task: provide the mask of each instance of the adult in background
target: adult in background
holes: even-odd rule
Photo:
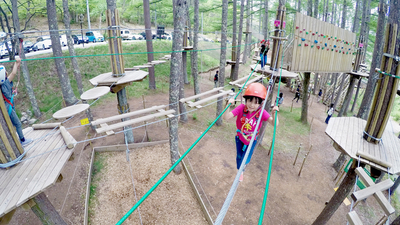
[[[320,89],[318,95],[317,101],[319,104],[320,99],[321,101],[322,93],[322,89]]]
[[[262,40],[261,42],[260,57],[261,65],[261,69],[264,70],[264,66],[266,65],[267,61],[267,54],[269,50],[269,40],[266,44],[265,40]]]
[[[334,112],[334,105],[333,102],[330,106],[330,107],[327,112],[327,116],[328,115],[325,121],[326,124],[328,124],[330,119],[332,116]]]
[[[217,86],[218,80],[218,75],[219,71],[217,70],[215,75],[214,78],[214,85],[215,83],[214,88],[218,87]]]

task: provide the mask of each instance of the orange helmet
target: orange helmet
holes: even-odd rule
[[[247,87],[245,91],[244,96],[253,96],[258,97],[264,100],[267,94],[266,88],[260,83],[252,83]]]

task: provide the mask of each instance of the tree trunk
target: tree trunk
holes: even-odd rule
[[[194,91],[194,95],[200,94],[200,85],[198,79],[198,51],[197,53],[198,47],[198,43],[199,23],[199,0],[194,0],[194,29],[193,46],[193,50],[191,53],[191,72],[193,77]],[[197,102],[200,99],[196,99]]]
[[[336,74],[332,74],[332,78],[334,81],[334,86],[332,92],[331,99],[331,103],[335,102],[334,101],[334,98],[336,87],[338,77],[338,73],[334,73]]]
[[[313,14],[314,18],[318,18],[318,7],[319,1],[318,0],[314,0],[314,13]]]
[[[185,98],[184,90],[185,80],[187,80],[187,53],[188,52],[184,51],[180,54],[182,54],[182,72],[183,70],[182,76],[180,76],[179,95],[179,99],[181,99]],[[179,101],[179,102],[180,122],[185,123],[188,121],[187,112],[186,107],[184,103]]]
[[[185,23],[183,23],[187,26],[184,28],[185,32],[184,38],[183,43],[184,41],[184,47],[186,47],[185,44],[187,45],[189,35],[188,33],[189,27],[188,29],[189,23],[189,19],[190,21],[189,14],[189,0],[185,6]],[[183,76],[183,80],[184,84],[190,84],[189,79],[188,81],[187,66],[187,53],[188,52],[184,51],[182,53],[182,64]],[[181,120],[182,122],[182,117]],[[181,96],[181,93],[180,94]]]
[[[234,46],[237,46],[237,1],[235,0],[233,0],[233,5],[232,24],[232,28],[233,32],[232,36],[232,61],[234,61],[236,60],[237,48]],[[235,64],[232,64],[231,66],[231,70],[230,79],[233,80],[234,80]]]
[[[349,108],[350,101],[352,98],[352,94],[353,96],[355,82],[356,78],[355,79],[354,75],[350,75],[350,82],[345,98],[341,108],[339,112],[338,117],[345,116],[347,116],[348,106]]]
[[[264,3],[264,15],[263,28],[263,32],[264,40],[267,40],[268,36],[268,0],[265,0]]]
[[[237,51],[235,68],[234,69],[233,80],[237,80],[238,79],[238,75],[240,62],[240,55],[242,39],[243,27],[243,23],[244,5],[244,0],[241,0],[240,18],[239,25],[238,43]]]
[[[356,92],[355,96],[351,110],[352,114],[354,112],[355,104],[356,106],[359,91],[362,79],[361,76],[358,81]]]
[[[173,42],[171,57],[170,76],[169,99],[170,109],[175,109],[174,117],[169,119],[169,137],[170,145],[171,163],[174,164],[179,159],[178,140],[178,105],[176,104],[179,100],[179,94],[180,78],[182,75],[182,54],[178,51],[182,51],[183,39],[183,32],[185,17],[185,6],[188,2],[185,0],[173,0],[174,29]],[[176,174],[181,174],[181,169],[180,164],[173,169]]]
[[[18,51],[19,55],[22,60],[22,72],[26,89],[35,117],[39,118],[41,115],[40,109],[39,109],[30,78],[30,76],[28,68],[25,59],[26,59],[23,47],[22,46],[22,39],[18,39]],[[15,32],[17,33],[21,32],[20,28],[20,24],[18,16],[18,8],[17,1],[11,1],[12,5],[12,10],[13,24],[15,24]]]
[[[347,12],[347,1],[345,0],[343,0],[343,8],[342,15],[341,28],[344,29],[345,29]]]
[[[352,31],[353,33],[357,33],[359,28],[359,22],[360,18],[359,17],[360,5],[359,7],[360,3],[360,0],[356,0],[356,7],[354,13],[354,18],[353,22]]]
[[[399,225],[400,223],[400,216],[399,216],[389,225]]]
[[[148,62],[150,62],[154,60],[153,50],[152,39],[151,23],[150,14],[150,10],[149,1],[147,0],[143,0],[144,21],[145,25],[146,41],[147,52],[148,52],[147,56]],[[155,73],[154,68],[155,67],[150,67],[148,71],[149,71],[149,89],[156,89]]]
[[[246,9],[246,17],[247,15],[246,22],[246,29],[245,40],[245,44],[243,54],[243,59],[242,57],[243,64],[246,64],[247,60],[248,56],[249,58],[249,53],[250,47],[249,45],[251,41],[249,40],[250,24],[250,5],[249,1],[251,0],[247,0]]]
[[[374,48],[368,81],[364,96],[361,103],[357,116],[359,118],[367,119],[369,113],[376,84],[378,77],[378,73],[375,72],[375,68],[379,67],[382,56],[383,48],[384,41],[376,41]],[[385,15],[387,8],[385,1],[381,0],[380,3],[378,21],[376,35],[376,40],[384,40],[385,20]],[[354,106],[351,110],[353,111]],[[361,82],[361,77],[359,82]]]
[[[31,209],[40,220],[42,224],[51,225],[67,225],[67,223],[65,222],[46,196],[46,194],[42,192],[34,198],[33,199],[36,204]]]
[[[308,0],[307,3],[307,16],[313,17],[312,16],[312,8],[313,4],[312,6],[312,0]]]
[[[342,78],[339,88],[338,92],[336,96],[334,108],[337,108],[338,106],[339,100],[342,94],[344,83],[346,79],[346,77],[347,75],[343,73],[342,74]]]
[[[303,124],[307,124],[308,123],[307,119],[308,115],[308,89],[310,81],[310,72],[306,72],[304,73],[303,88],[302,106],[301,116],[301,120]]]
[[[313,223],[313,225],[322,225],[326,224],[339,207],[342,203],[345,198],[352,192],[356,181],[356,175],[355,171],[356,167],[356,162],[354,161],[351,167],[348,171],[347,174],[343,180],[341,184],[328,203],[317,218]]]
[[[228,7],[228,0],[223,0],[222,10],[222,14],[221,35],[221,50],[220,57],[219,76],[218,83],[219,83],[218,87],[224,87],[225,74],[226,54],[226,49],[227,43],[226,45],[227,35],[227,27]],[[223,109],[223,97],[219,97],[221,98],[218,98],[216,114],[217,117],[222,113]],[[222,125],[222,117],[221,117],[216,121],[216,125],[218,126]]]
[[[342,153],[341,153],[333,165],[333,169],[334,168],[336,172],[340,172],[339,171],[343,164],[344,163],[346,162],[348,157],[347,156],[346,154]]]
[[[57,18],[55,0],[46,0],[47,6],[48,21],[49,25],[50,34],[52,45],[53,56],[55,57],[55,64],[57,69],[57,73],[59,78],[62,93],[66,106],[70,106],[74,104],[78,101],[73,92],[68,75],[63,56],[60,41],[58,29],[58,23]]]
[[[398,187],[400,184],[400,177],[397,177],[397,178],[394,183],[392,187],[390,187],[389,191],[390,195],[392,195]],[[400,220],[399,223],[397,224],[400,224]]]
[[[74,48],[74,43],[71,36],[70,23],[70,16],[69,11],[68,0],[62,0],[64,15],[64,23],[66,31],[67,43],[68,48],[70,56],[72,56],[71,61],[71,62],[73,69],[74,77],[75,77],[80,95],[82,95],[84,91],[83,90],[82,78],[78,63],[76,58],[76,54]],[[93,116],[92,116],[90,108],[86,109],[86,114],[90,123],[93,121]],[[97,126],[90,125],[92,131],[95,131],[96,127]],[[88,103],[85,101],[81,101],[85,104]]]
[[[313,95],[315,95],[318,88],[318,73],[315,73],[314,76],[314,84],[313,91]]]
[[[298,0],[297,5],[297,12],[301,12],[301,0]]]

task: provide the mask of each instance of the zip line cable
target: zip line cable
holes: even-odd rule
[[[186,156],[193,148],[204,136],[213,126],[220,117],[224,114],[226,110],[230,107],[231,103],[229,103],[222,112],[208,127],[200,136],[189,148],[172,166],[156,183],[136,204],[117,222],[117,225],[119,225],[123,223],[137,208],[159,185],[172,171]],[[236,99],[238,95],[242,92],[243,88],[246,84],[250,78],[252,76],[249,76],[243,86],[236,95],[235,98]],[[252,74],[254,71],[253,69]]]

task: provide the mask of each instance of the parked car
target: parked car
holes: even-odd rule
[[[83,36],[81,35],[76,35],[78,39],[78,44],[85,43],[89,43],[89,38],[86,36],[81,37]]]
[[[147,33],[143,32],[139,34],[142,35],[143,39],[146,39],[146,34]],[[155,39],[157,35],[154,33],[152,33],[152,39]]]
[[[28,53],[32,51],[32,46],[34,45],[33,42],[32,42],[28,40],[29,41],[24,41],[23,44],[23,48],[25,53]]]
[[[143,39],[142,35],[136,34],[131,32],[127,29],[123,29],[122,31],[121,29],[121,36],[123,40],[141,40]]]
[[[38,49],[38,50],[42,50],[51,48],[52,43],[50,37],[51,36],[41,36],[38,38],[37,39],[35,44]]]
[[[162,37],[162,39],[168,40],[172,40],[172,35],[168,33],[164,33],[161,37]]]
[[[3,59],[3,58],[8,56],[9,55],[9,51],[8,51],[6,46],[5,43],[1,43],[0,48],[0,58]],[[12,46],[10,41],[8,44],[8,47],[11,52],[12,50]]]
[[[99,32],[95,31],[88,31],[87,33],[86,31],[86,35],[89,39],[89,42],[103,42],[104,40],[103,34],[102,36]]]
[[[78,40],[79,40],[77,36],[77,35],[72,34],[71,36],[73,40],[74,44],[78,44]]]
[[[60,42],[61,46],[67,46],[67,38],[65,34],[61,35],[60,36]]]

